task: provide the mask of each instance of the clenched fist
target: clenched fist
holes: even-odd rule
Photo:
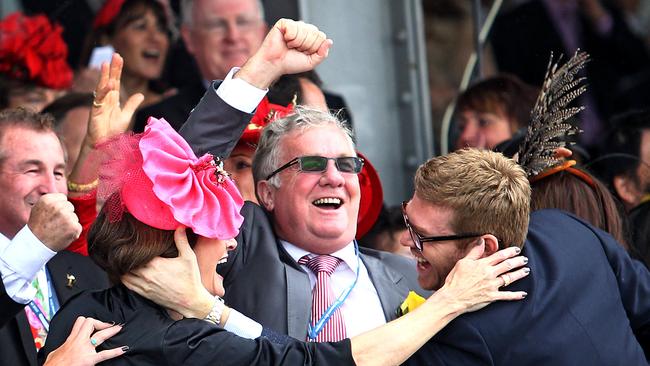
[[[32,209],[30,215],[27,225],[37,238],[53,251],[57,252],[66,248],[70,243],[78,238],[82,231],[82,227],[74,211],[74,206],[67,199],[66,195],[59,193],[51,193],[41,196]]]

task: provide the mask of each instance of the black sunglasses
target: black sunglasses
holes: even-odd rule
[[[326,171],[328,162],[330,160],[334,160],[336,168],[341,172],[357,174],[361,172],[363,166],[364,160],[358,157],[344,157],[332,158],[320,156],[301,156],[293,159],[280,167],[267,176],[266,181],[282,171],[298,163],[300,172],[322,172]]]
[[[422,243],[427,242],[435,242],[455,240],[464,239],[482,236],[484,234],[476,233],[469,233],[449,235],[439,236],[424,237],[413,228],[410,224],[406,211],[407,202],[403,200],[402,205],[402,213],[405,224],[409,232],[411,238],[417,249],[421,252],[423,249]]]

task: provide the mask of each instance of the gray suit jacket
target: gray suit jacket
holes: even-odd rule
[[[263,209],[257,205],[247,202],[241,211],[245,219],[237,239],[238,248],[229,254],[228,262],[219,266],[219,272],[224,276],[225,300],[229,305],[267,327],[299,339],[306,339],[311,307],[311,287],[307,273],[292,259],[279,242],[274,232],[272,222]],[[229,155],[252,115],[234,109],[221,100],[213,89],[219,84],[214,84],[203,97],[179,132],[198,154],[209,152],[216,156],[225,157]],[[396,310],[411,289],[421,292],[416,280],[414,262],[396,255],[364,249],[361,254],[361,258],[377,291],[387,320],[396,318]]]

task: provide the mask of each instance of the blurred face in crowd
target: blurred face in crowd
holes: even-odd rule
[[[407,229],[401,236],[401,242],[403,246],[409,247],[417,262],[418,283],[425,290],[436,290],[443,286],[446,277],[457,262],[466,255],[466,250],[461,250],[458,240],[423,242],[423,248],[421,252],[416,248]],[[451,235],[457,234],[451,228],[450,221],[454,213],[451,209],[433,205],[415,195],[407,205],[405,210],[412,228],[423,237]]]
[[[62,138],[62,141],[66,149],[68,158],[67,161],[67,174],[69,174],[77,160],[81,147],[87,131],[87,127],[90,111],[89,107],[82,106],[70,110],[63,118],[61,122],[56,126],[56,130]]]
[[[39,112],[43,110],[45,106],[46,106],[65,93],[65,91],[58,90],[37,86],[21,86],[23,87],[13,88],[9,91],[7,109],[11,108],[22,107]]]
[[[224,240],[207,238],[199,236],[196,243],[193,248],[196,256],[202,283],[207,290],[214,296],[224,296],[225,290],[223,284],[223,278],[217,273],[215,269],[219,264],[227,261],[228,251],[234,250],[238,243],[233,239]]]
[[[192,24],[184,24],[181,30],[182,35],[189,52],[194,56],[203,78],[208,80],[223,79],[232,67],[242,66],[261,44],[266,32],[266,26],[263,20],[256,0],[195,0],[192,12]]]
[[[644,129],[641,131],[639,151],[639,163],[634,174],[624,174],[614,177],[613,184],[619,196],[623,202],[628,211],[640,204],[644,196],[650,192],[650,129]]]
[[[326,172],[299,172],[297,164],[278,173],[281,187],[276,188],[264,181],[269,192],[270,198],[261,193],[267,209],[273,213],[276,230],[279,237],[304,249],[313,253],[324,254],[332,253],[342,248],[354,239],[359,208],[360,190],[358,176],[353,173],[345,173],[338,171],[333,160],[328,160]],[[280,166],[297,157],[314,155],[332,158],[357,155],[343,131],[331,125],[292,131],[280,140]]]
[[[224,169],[230,174],[245,201],[246,200],[257,203],[257,199],[255,195],[255,188],[252,171],[252,161],[255,151],[255,147],[246,143],[239,143],[236,146],[230,156],[224,162]]]
[[[0,164],[0,201],[2,205],[0,212],[0,230],[5,236],[12,238],[28,221],[31,209],[41,196],[47,193],[62,193],[67,194],[64,154],[60,141],[54,132],[35,131],[27,128],[10,126],[5,128],[0,143],[0,152],[2,160]]]
[[[153,10],[142,7],[141,9],[134,11],[134,15],[126,21],[124,25],[115,31],[114,35],[110,42],[118,53],[120,53],[124,60],[124,74],[137,77],[148,80],[158,79],[162,72],[169,47],[169,39],[165,27],[156,17]]]
[[[460,134],[456,144],[456,149],[467,147],[473,147],[483,149],[492,149],[500,143],[512,138],[511,121],[504,114],[500,113],[480,112],[472,110],[462,110],[459,115],[459,126]]]

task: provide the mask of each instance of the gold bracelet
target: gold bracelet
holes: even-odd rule
[[[95,179],[93,182],[85,184],[81,184],[70,181],[67,182],[68,191],[71,192],[86,192],[91,190],[97,187],[98,185],[98,179]]]

